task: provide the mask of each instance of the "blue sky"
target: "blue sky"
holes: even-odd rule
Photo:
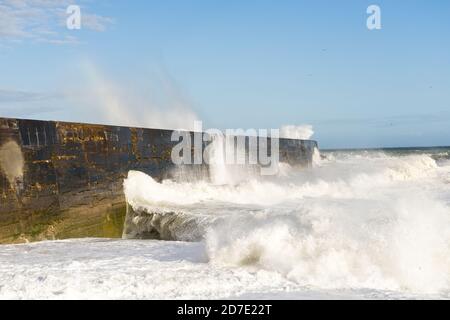
[[[205,127],[232,128],[276,128],[286,124],[312,124],[316,132],[314,137],[324,148],[450,145],[450,1],[263,1],[196,1],[46,0],[0,0],[0,116],[121,124],[177,126],[195,116],[205,121]],[[82,8],[82,30],[65,29],[65,8],[74,2]],[[382,29],[370,31],[366,28],[367,7],[372,4],[380,5],[382,15]]]

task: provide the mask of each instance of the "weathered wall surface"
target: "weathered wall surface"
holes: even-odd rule
[[[121,237],[126,208],[122,187],[123,181],[129,170],[140,170],[158,179],[162,179],[170,175],[174,166],[171,160],[171,149],[177,143],[171,141],[172,131],[163,130],[73,123],[0,118],[0,243],[5,243],[90,236],[95,237]],[[280,139],[280,160],[293,164],[310,165],[316,142],[284,139]]]

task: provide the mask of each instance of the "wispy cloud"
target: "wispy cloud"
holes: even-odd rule
[[[66,10],[69,5],[75,4],[75,0],[0,0],[0,40],[5,40],[13,42],[20,42],[27,41],[42,42],[56,44],[71,44],[78,43],[78,39],[66,29],[66,21],[67,17]],[[106,17],[89,12],[87,7],[82,5],[82,28],[98,32],[103,32],[114,22],[112,18]]]
[[[38,92],[14,90],[0,89],[0,117],[31,117],[35,115],[41,115],[57,112],[63,109],[65,104],[63,103],[67,98],[65,93],[58,93]]]
[[[91,30],[99,32],[103,32],[106,31],[108,25],[109,25],[115,22],[112,18],[100,16],[95,14],[84,14],[82,17],[82,22],[83,26]]]
[[[6,103],[29,102],[33,102],[50,100],[60,98],[62,94],[47,93],[43,93],[23,91],[12,90],[0,89],[0,104]]]

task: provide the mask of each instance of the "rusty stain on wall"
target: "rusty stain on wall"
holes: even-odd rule
[[[0,146],[0,169],[9,181],[11,187],[15,189],[19,189],[22,182],[24,166],[24,158],[20,147],[17,142],[13,141],[8,141],[1,145]]]

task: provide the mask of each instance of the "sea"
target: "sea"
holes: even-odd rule
[[[228,172],[226,167],[218,165],[214,174],[221,179],[190,179],[158,182],[142,172],[131,171],[124,183],[125,194],[132,209],[152,212],[154,218],[148,221],[171,236],[165,240],[99,239],[78,239],[0,246],[0,299],[345,299],[450,299],[450,147],[355,150],[323,150],[315,156],[314,166],[307,169],[281,164],[276,176],[260,176],[246,172]],[[162,220],[167,213],[175,217],[162,225]]]

